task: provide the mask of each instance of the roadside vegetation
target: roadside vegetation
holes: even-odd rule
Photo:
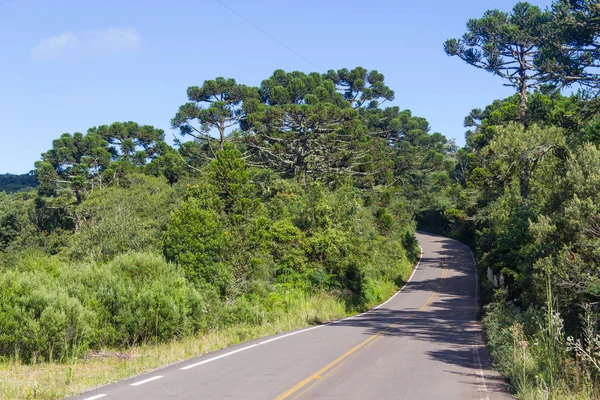
[[[485,316],[483,320],[490,350],[497,367],[509,380],[518,399],[600,398],[600,348],[598,309],[600,281],[600,192],[599,77],[597,73],[600,2],[593,0],[556,1],[546,11],[521,1],[509,12],[490,10],[481,18],[469,20],[463,38],[447,40],[444,47],[448,54],[503,78],[504,83],[515,88],[515,95],[471,112],[465,120],[467,145],[456,153],[456,169],[452,174],[457,186],[454,207],[429,213],[429,227],[471,243],[476,249],[484,291]]]
[[[189,101],[174,112],[172,126],[180,131],[182,140],[173,147],[164,142],[164,131],[132,122],[93,127],[85,133],[62,134],[34,166],[39,185],[35,191],[0,194],[0,316],[1,398],[57,398],[249,339],[338,318],[366,309],[388,298],[407,279],[418,256],[413,214],[438,200],[451,171],[453,146],[439,133],[430,134],[427,121],[395,107],[383,108],[378,105],[395,97],[379,72],[357,68],[324,73],[276,72],[257,88],[238,84],[232,79],[217,78],[187,89]]]
[[[520,399],[600,398],[600,355],[600,134],[599,67],[600,3],[596,0],[556,0],[546,11],[522,1],[509,12],[491,10],[467,23],[466,34],[443,44],[447,54],[502,78],[516,93],[470,113],[465,119],[466,143],[462,149],[430,130],[427,120],[389,104],[396,96],[381,73],[360,68],[303,73],[277,70],[256,88],[222,76],[187,88],[187,102],[174,110],[171,126],[181,134],[173,147],[166,143],[163,130],[129,121],[91,128],[85,133],[62,134],[35,164],[36,189],[0,195],[0,398],[57,398],[248,339],[337,318],[368,308],[390,296],[407,278],[419,252],[414,233],[417,228],[458,238],[474,248],[478,260],[485,331],[493,360]]]

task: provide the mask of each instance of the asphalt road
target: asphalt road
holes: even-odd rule
[[[506,386],[489,367],[489,357],[482,340],[481,328],[476,319],[476,279],[474,261],[469,250],[457,241],[426,234],[417,234],[423,251],[422,258],[409,283],[391,299],[377,308],[355,317],[302,330],[285,333],[235,346],[83,394],[75,399],[388,399],[509,399]]]

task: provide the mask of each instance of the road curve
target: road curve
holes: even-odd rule
[[[402,399],[508,399],[506,384],[489,368],[489,357],[482,340],[481,328],[476,319],[476,277],[473,257],[468,248],[458,242],[442,237],[421,233],[416,235],[423,250],[422,258],[409,283],[389,301],[366,313],[339,321],[257,340],[238,345],[150,373],[96,389],[75,398],[91,400],[100,399]]]

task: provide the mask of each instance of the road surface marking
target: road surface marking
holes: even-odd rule
[[[99,394],[97,395],[83,399],[86,400],[94,400],[104,397],[108,396],[105,394]]]
[[[181,368],[181,370],[187,370],[207,363],[238,353],[258,346],[260,344],[256,343],[239,349],[208,359],[194,364],[192,364]]]
[[[316,326],[297,331],[273,338],[258,343],[258,345],[262,345],[265,344],[294,335],[308,331],[320,328],[326,325],[319,325],[317,326]]]
[[[312,390],[317,386],[324,380],[323,378],[328,376],[332,374],[337,370],[348,363],[353,357],[349,357],[344,360],[337,364],[337,365],[327,372],[325,376],[315,376],[315,381],[308,385],[300,392],[295,394],[291,399],[294,400],[302,398],[303,395]],[[368,344],[365,349],[373,345],[378,340],[374,340]]]
[[[420,251],[420,256],[418,262],[409,278],[403,287],[396,292],[393,296],[383,303],[373,308],[373,310],[375,310],[383,306],[395,298],[398,294],[402,292],[406,286],[410,283],[420,264],[422,259],[423,252],[423,248],[419,245]]]
[[[473,339],[472,344],[473,355],[477,370],[476,372],[478,384],[478,388],[480,400],[489,400],[489,397],[485,378],[485,374],[484,374],[478,347],[476,343],[476,339]],[[475,271],[475,286],[476,290],[475,295],[475,302],[474,306],[477,310],[478,293],[479,289],[477,264],[473,253],[469,247],[462,242],[458,242],[466,248],[470,253]],[[474,332],[477,338],[477,331]],[[483,397],[481,396],[483,391]]]
[[[419,245],[421,252],[419,260],[406,284],[389,299],[380,305],[367,312],[350,317],[330,322],[326,324],[315,326],[269,339],[217,356],[180,368],[182,370],[187,370],[201,365],[206,364],[231,355],[265,344],[294,335],[341,322],[360,317],[384,305],[393,299],[396,295],[400,293],[412,279],[421,262],[423,254],[423,249]]]
[[[275,400],[283,400],[298,392],[300,389],[306,388],[301,393],[305,393],[309,388],[304,387],[316,379],[317,375],[321,379],[327,376],[335,369],[337,369],[337,364],[338,364],[344,361],[351,355],[368,344],[377,340],[382,337],[384,333],[400,325],[402,321],[418,315],[414,313],[409,316],[404,318],[399,321],[390,325],[357,345],[322,368],[294,386],[276,398]],[[446,277],[448,265],[446,262],[438,286],[423,306],[418,310],[420,311],[424,310],[428,306],[429,306],[439,292]]]
[[[163,376],[155,376],[144,380],[133,383],[129,386],[138,386],[149,382],[163,378]]]
[[[321,376],[326,372],[337,364],[370,342],[376,339],[381,335],[377,334],[372,336],[357,345],[325,366],[296,385],[281,395],[276,398],[276,400],[281,400],[286,398],[293,394],[309,383],[314,380],[316,376]]]

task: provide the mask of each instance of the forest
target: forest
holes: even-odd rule
[[[25,191],[30,190],[34,188],[38,185],[37,179],[33,173],[23,174],[19,175],[11,174],[0,174],[0,192],[13,193],[19,191]]]
[[[310,72],[276,70],[256,87],[218,76],[186,89],[187,103],[174,106],[170,125],[180,133],[175,145],[167,144],[164,130],[130,121],[116,122],[57,137],[35,165],[36,189],[0,193],[0,369],[20,367],[27,373],[47,365],[62,366],[54,384],[0,382],[3,397],[57,398],[103,382],[103,377],[77,381],[82,366],[99,353],[125,354],[151,344],[155,350],[211,334],[228,335],[227,344],[336,318],[367,309],[387,298],[406,282],[420,253],[414,232],[418,229],[456,238],[474,249],[478,262],[482,316],[487,344],[497,369],[507,378],[516,397],[524,399],[600,397],[600,135],[600,3],[596,0],[557,0],[546,10],[522,1],[509,11],[492,10],[467,22],[464,36],[446,41],[440,51],[499,77],[516,93],[473,111],[465,117],[466,143],[462,148],[430,128],[427,120],[389,103],[398,100],[380,72],[359,67]],[[185,357],[203,352],[197,342]],[[22,185],[35,186],[31,178]]]

